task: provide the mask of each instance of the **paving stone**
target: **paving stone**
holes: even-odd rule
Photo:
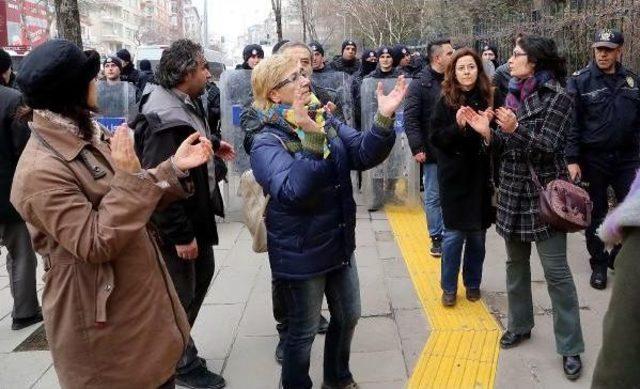
[[[364,383],[358,385],[362,389],[401,389],[406,387],[407,381],[403,380],[401,381],[386,382],[368,383]]]
[[[25,352],[5,354],[0,354],[0,382],[4,388],[29,388],[40,379],[53,363],[49,351],[34,351],[32,352]]]
[[[418,337],[422,337],[426,340],[428,332],[430,330],[428,321],[425,315],[423,307],[409,310],[399,309],[394,309],[394,317],[400,339],[405,339]]]
[[[361,294],[362,316],[372,316],[389,315],[391,312],[391,308],[390,300],[387,288],[383,287],[384,283],[384,279],[381,267],[364,267],[358,269]]]
[[[376,245],[378,252],[379,258],[384,258],[401,257],[402,255],[397,245],[393,242],[381,242],[377,241]]]
[[[385,381],[390,381],[390,382],[403,380],[407,378],[407,374],[401,350],[364,353],[352,353],[350,361],[351,368],[355,379],[358,383],[373,383]]]
[[[276,323],[273,317],[272,308],[272,302],[271,293],[266,293],[262,291],[258,293],[254,290],[251,296],[240,324],[239,331],[239,336],[275,336],[278,334],[276,328]]]
[[[227,389],[277,388],[281,370],[274,357],[274,352],[278,339],[276,335],[272,337],[238,337],[235,343],[224,370],[223,375],[227,381]]]
[[[256,267],[242,267],[236,266],[234,267],[228,266],[221,269],[219,274],[215,279],[205,299],[204,304],[226,304],[245,303],[247,302],[257,274],[259,269]]]
[[[35,331],[40,326],[34,325],[18,331],[11,330],[12,319],[10,314],[6,314],[0,321],[0,353],[8,353],[12,351]]]
[[[51,365],[44,375],[37,381],[33,387],[33,389],[59,389],[60,387],[59,381],[53,365]]]
[[[238,325],[245,308],[244,304],[236,304],[232,305],[203,305],[192,331],[192,336],[199,351],[200,356],[207,359],[224,359],[228,357],[237,332]]]
[[[391,231],[392,231],[392,229],[385,216],[385,218],[372,220],[371,225],[374,232]]]
[[[351,350],[352,352],[373,352],[397,350],[401,350],[400,339],[398,335],[396,325],[393,319],[389,317],[369,317],[360,319],[356,328]]]
[[[401,340],[401,344],[402,348],[405,366],[406,369],[409,373],[410,376],[412,371],[413,372],[418,361],[423,351],[428,340],[428,333],[426,333],[422,336],[420,336],[405,338]]]
[[[410,279],[398,278],[388,278],[386,280],[393,309],[417,309],[423,307],[419,301],[413,285]]]
[[[402,257],[394,257],[392,258],[386,258],[382,260],[382,262],[385,278],[410,278],[410,276],[405,262]]]

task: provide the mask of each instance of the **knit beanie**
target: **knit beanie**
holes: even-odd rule
[[[151,63],[149,60],[145,59],[141,60],[140,59],[139,66],[140,70],[147,71],[151,71]]]
[[[107,64],[112,64],[116,65],[122,72],[123,65],[122,60],[116,56],[109,56],[104,60],[103,65],[103,66]]]
[[[251,44],[244,47],[243,52],[243,61],[247,63],[248,59],[254,55],[256,55],[260,58],[264,58],[264,52],[261,46],[257,44]]]
[[[355,42],[351,40],[345,40],[342,44],[341,48],[341,52],[345,52],[344,51],[347,46],[353,46],[357,51],[357,46]]]
[[[395,45],[392,50],[393,64],[394,67],[399,66],[400,62],[404,56],[410,53],[407,47],[403,45]]]
[[[22,61],[17,79],[17,83],[24,96],[27,105],[35,109],[59,109],[64,106],[86,98],[89,83],[95,78],[100,68],[100,55],[94,50],[84,52],[76,45],[69,41],[61,39],[54,39],[46,42],[32,50]]]
[[[391,47],[387,46],[381,46],[376,50],[376,54],[378,58],[378,59],[384,54],[388,54],[392,56],[393,58],[393,50]]]
[[[311,52],[316,52],[320,53],[323,57],[325,54],[325,52],[323,47],[320,43],[316,42],[312,42],[309,44],[309,48],[313,51]]]
[[[131,61],[131,56],[130,52],[126,49],[122,49],[118,51],[117,50],[116,56],[122,60],[130,63]]]

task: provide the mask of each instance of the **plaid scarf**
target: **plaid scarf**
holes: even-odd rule
[[[509,93],[506,98],[505,103],[506,107],[515,112],[517,112],[520,107],[527,97],[537,90],[539,86],[543,85],[550,80],[554,79],[553,74],[549,71],[540,71],[533,74],[535,75],[524,80],[520,80],[514,77],[513,76],[509,82]]]
[[[297,124],[295,118],[295,111],[290,105],[280,104],[275,104],[269,108],[261,111],[263,117],[263,121],[268,124],[274,124],[281,128],[288,128],[299,137],[304,147],[307,135]],[[322,128],[322,133],[325,134],[325,111],[321,103],[317,97],[312,94],[310,102],[307,107],[309,116]],[[326,160],[330,153],[325,136],[322,147],[324,151],[323,155]]]

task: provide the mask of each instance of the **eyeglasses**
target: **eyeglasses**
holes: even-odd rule
[[[518,52],[520,51],[513,50],[512,55],[515,59],[516,58],[520,56],[527,56],[527,53],[523,52]]]
[[[294,83],[297,82],[300,77],[304,77],[304,75],[301,70],[297,72],[292,74],[285,79],[276,84],[273,90],[277,90],[280,89],[290,83]]]

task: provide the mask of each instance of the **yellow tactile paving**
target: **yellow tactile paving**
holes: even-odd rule
[[[483,301],[471,303],[464,296],[464,287],[460,283],[456,307],[447,309],[441,305],[440,272],[440,260],[432,258],[429,254],[430,242],[426,234],[427,229],[425,215],[422,209],[411,209],[388,206],[385,210],[394,235],[408,268],[410,275],[431,327],[431,334],[415,367],[408,384],[409,389],[426,388],[494,388],[499,349],[500,326],[490,313]]]

